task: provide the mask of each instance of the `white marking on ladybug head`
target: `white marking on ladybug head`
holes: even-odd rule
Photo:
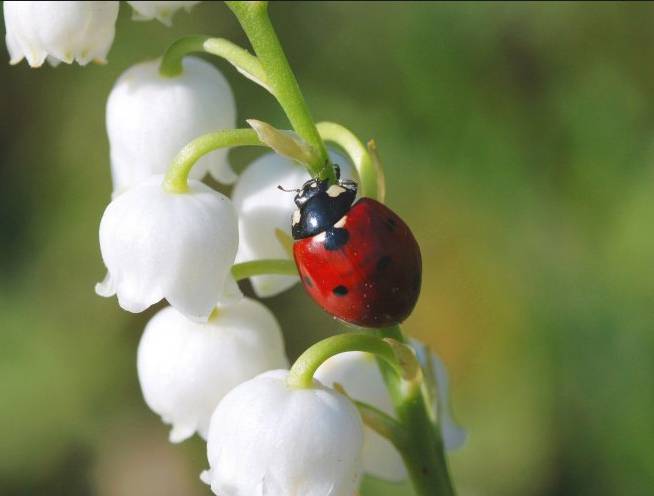
[[[346,189],[339,185],[331,185],[327,190],[326,192],[328,196],[335,198],[342,194],[346,191]]]
[[[312,182],[310,185],[310,188],[314,189],[318,187],[318,184],[316,182]]]
[[[341,219],[334,224],[334,227],[338,228],[342,228],[345,226],[347,218],[347,215],[344,215]]]
[[[298,224],[300,222],[301,214],[299,209],[295,209],[292,216],[292,225],[294,226]]]
[[[326,232],[322,231],[324,232],[322,232],[315,236],[315,240],[320,243],[323,243],[326,239]]]

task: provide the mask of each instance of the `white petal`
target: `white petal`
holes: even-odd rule
[[[285,381],[289,371],[279,370],[263,374],[233,389],[220,403],[212,416],[207,445],[209,462],[211,467],[210,479],[213,493],[223,496],[230,495],[351,496],[357,491],[360,475],[360,454],[362,439],[362,425],[357,411],[347,398],[316,383],[315,388],[305,389],[289,388]]]
[[[210,470],[205,470],[200,473],[200,480],[206,484],[209,485],[211,484],[211,479],[212,475]]]
[[[10,57],[10,64],[14,65],[20,62],[24,57],[24,56],[17,41],[15,40],[13,35],[7,32],[6,37],[6,41],[7,49],[9,53]]]
[[[273,153],[267,153],[251,163],[240,176],[233,190],[232,199],[238,214],[240,239],[237,261],[242,262],[261,259],[274,258],[289,259],[288,255],[275,236],[275,230],[279,229],[291,236],[291,217],[294,210],[294,194],[280,191],[278,185],[288,188],[300,187],[310,177],[304,168],[287,159]],[[260,297],[269,297],[280,293],[293,286],[299,279],[295,276],[264,275],[251,278],[254,291]],[[335,153],[330,153],[331,160],[341,166],[342,178],[356,179],[354,169],[345,158]]]
[[[25,57],[32,67],[40,67],[47,57],[54,66],[60,61],[71,63],[75,60],[82,65],[94,60],[104,60],[113,42],[119,6],[118,1],[96,1],[92,2],[72,1],[57,2],[51,1],[4,1],[4,10],[7,43],[13,64]]]
[[[206,439],[210,418],[217,404],[232,388],[264,371],[288,366],[281,331],[273,315],[266,307],[252,299],[244,298],[235,304],[218,308],[215,315],[206,324],[190,321],[172,307],[165,308],[156,314],[147,325],[138,348],[138,374],[144,397],[149,407],[161,416],[165,422],[173,424],[169,439],[173,442],[180,442],[197,432]]]
[[[145,21],[153,19],[157,19],[165,25],[172,26],[172,18],[175,12],[181,8],[189,10],[200,1],[129,1],[127,2],[134,10],[133,19],[139,21]]]
[[[184,71],[180,76],[170,78],[161,76],[158,71],[159,61],[155,60],[137,64],[126,71],[116,82],[107,101],[106,122],[109,140],[114,191],[117,195],[153,175],[165,173],[177,153],[189,142],[203,134],[236,126],[236,109],[233,94],[224,76],[212,65],[198,58],[186,57],[183,62]],[[227,149],[211,152],[200,159],[191,171],[191,178],[200,179],[209,171],[218,181],[230,183],[236,178],[227,161]]]
[[[190,192],[182,194],[166,193],[162,187],[162,176],[154,176],[113,200],[104,212],[100,227],[100,244],[103,258],[121,306],[128,311],[139,312],[165,297],[179,311],[193,319],[206,320],[216,304],[222,297],[238,245],[237,219],[231,203],[226,197],[197,181],[189,181]],[[106,284],[101,284],[98,289],[103,293],[110,294]]]
[[[104,297],[108,297],[115,296],[116,292],[111,279],[109,272],[107,272],[104,279],[100,282],[95,285],[95,291],[97,295]]]
[[[174,424],[169,434],[169,441],[174,444],[179,443],[191,437],[195,433],[196,427],[195,425]]]

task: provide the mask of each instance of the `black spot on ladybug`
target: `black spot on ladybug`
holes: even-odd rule
[[[396,221],[392,218],[388,218],[384,220],[384,223],[389,230],[389,231],[393,232],[396,226]]]
[[[337,285],[339,286],[334,287],[332,291],[335,295],[340,296],[344,296],[348,294],[348,290],[345,286],[341,285]]]
[[[392,260],[390,256],[382,256],[378,261],[376,265],[376,269],[379,271],[382,271],[389,267],[390,263],[391,264]]]
[[[337,250],[341,248],[346,244],[349,239],[349,232],[344,228],[339,228],[333,227],[325,230],[325,238],[324,245],[325,249],[329,251],[333,251]]]
[[[313,287],[313,283],[310,277],[306,276],[305,275],[304,280],[305,284],[309,287]]]

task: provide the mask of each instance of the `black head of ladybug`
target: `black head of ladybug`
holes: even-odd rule
[[[308,181],[299,189],[295,198],[296,210],[293,215],[292,224],[292,234],[294,239],[303,239],[317,234],[326,230],[332,226],[348,212],[356,197],[357,191],[357,184],[350,180],[340,180],[340,169],[336,165],[337,184],[330,184],[325,180],[312,179]]]

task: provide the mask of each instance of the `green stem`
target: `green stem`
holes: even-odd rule
[[[287,381],[290,386],[301,388],[313,388],[313,377],[315,372],[324,361],[337,354],[350,351],[360,351],[373,353],[401,377],[404,371],[396,356],[395,352],[390,344],[380,337],[367,333],[347,333],[329,337],[309,347],[295,362],[291,368]]]
[[[203,135],[195,139],[186,145],[176,156],[167,171],[163,185],[166,191],[174,193],[184,193],[188,191],[188,176],[193,166],[202,156],[215,150],[221,148],[240,146],[266,146],[259,139],[255,131],[251,129],[232,129],[228,130],[223,130]]]
[[[296,79],[268,15],[267,2],[257,1],[230,1],[225,2],[235,15],[243,28],[265,72],[268,85],[282,107],[296,133],[307,143],[315,149],[317,158],[313,163],[308,164],[311,174],[315,177],[333,182],[335,178],[334,168],[329,162],[326,149],[309,111]]]
[[[406,430],[407,440],[405,449],[400,451],[409,473],[415,490],[419,496],[451,496],[455,494],[449,475],[443,444],[439,431],[430,418],[427,400],[424,394],[424,388],[405,388],[395,373],[385,362],[378,360],[379,366],[395,407],[397,417],[400,424]],[[378,336],[394,339],[405,344],[406,340],[398,326],[378,330]]]
[[[232,275],[237,281],[254,276],[271,274],[278,275],[286,275],[290,276],[297,275],[297,269],[295,264],[292,260],[280,259],[263,259],[259,260],[245,262],[234,264],[231,269]]]
[[[319,122],[317,126],[319,133],[324,140],[335,144],[346,152],[356,167],[359,177],[360,192],[361,196],[376,199],[378,198],[378,180],[376,168],[367,148],[363,144],[350,130],[339,124],[331,122]]]
[[[160,75],[167,77],[174,77],[180,75],[183,71],[182,61],[185,55],[195,52],[204,52],[204,42],[211,37],[203,35],[191,35],[179,39],[174,42],[167,48],[162,57],[159,68]]]
[[[407,437],[404,429],[396,420],[380,410],[366,403],[355,400],[350,398],[358,410],[364,424],[383,437],[391,441],[400,452],[406,449]]]
[[[170,45],[162,57],[159,72],[163,77],[175,77],[181,74],[183,70],[182,60],[186,55],[196,52],[206,52],[220,57],[226,60],[247,77],[268,89],[265,72],[257,58],[246,50],[228,40],[221,38],[216,38],[204,35],[191,35],[179,39]]]

